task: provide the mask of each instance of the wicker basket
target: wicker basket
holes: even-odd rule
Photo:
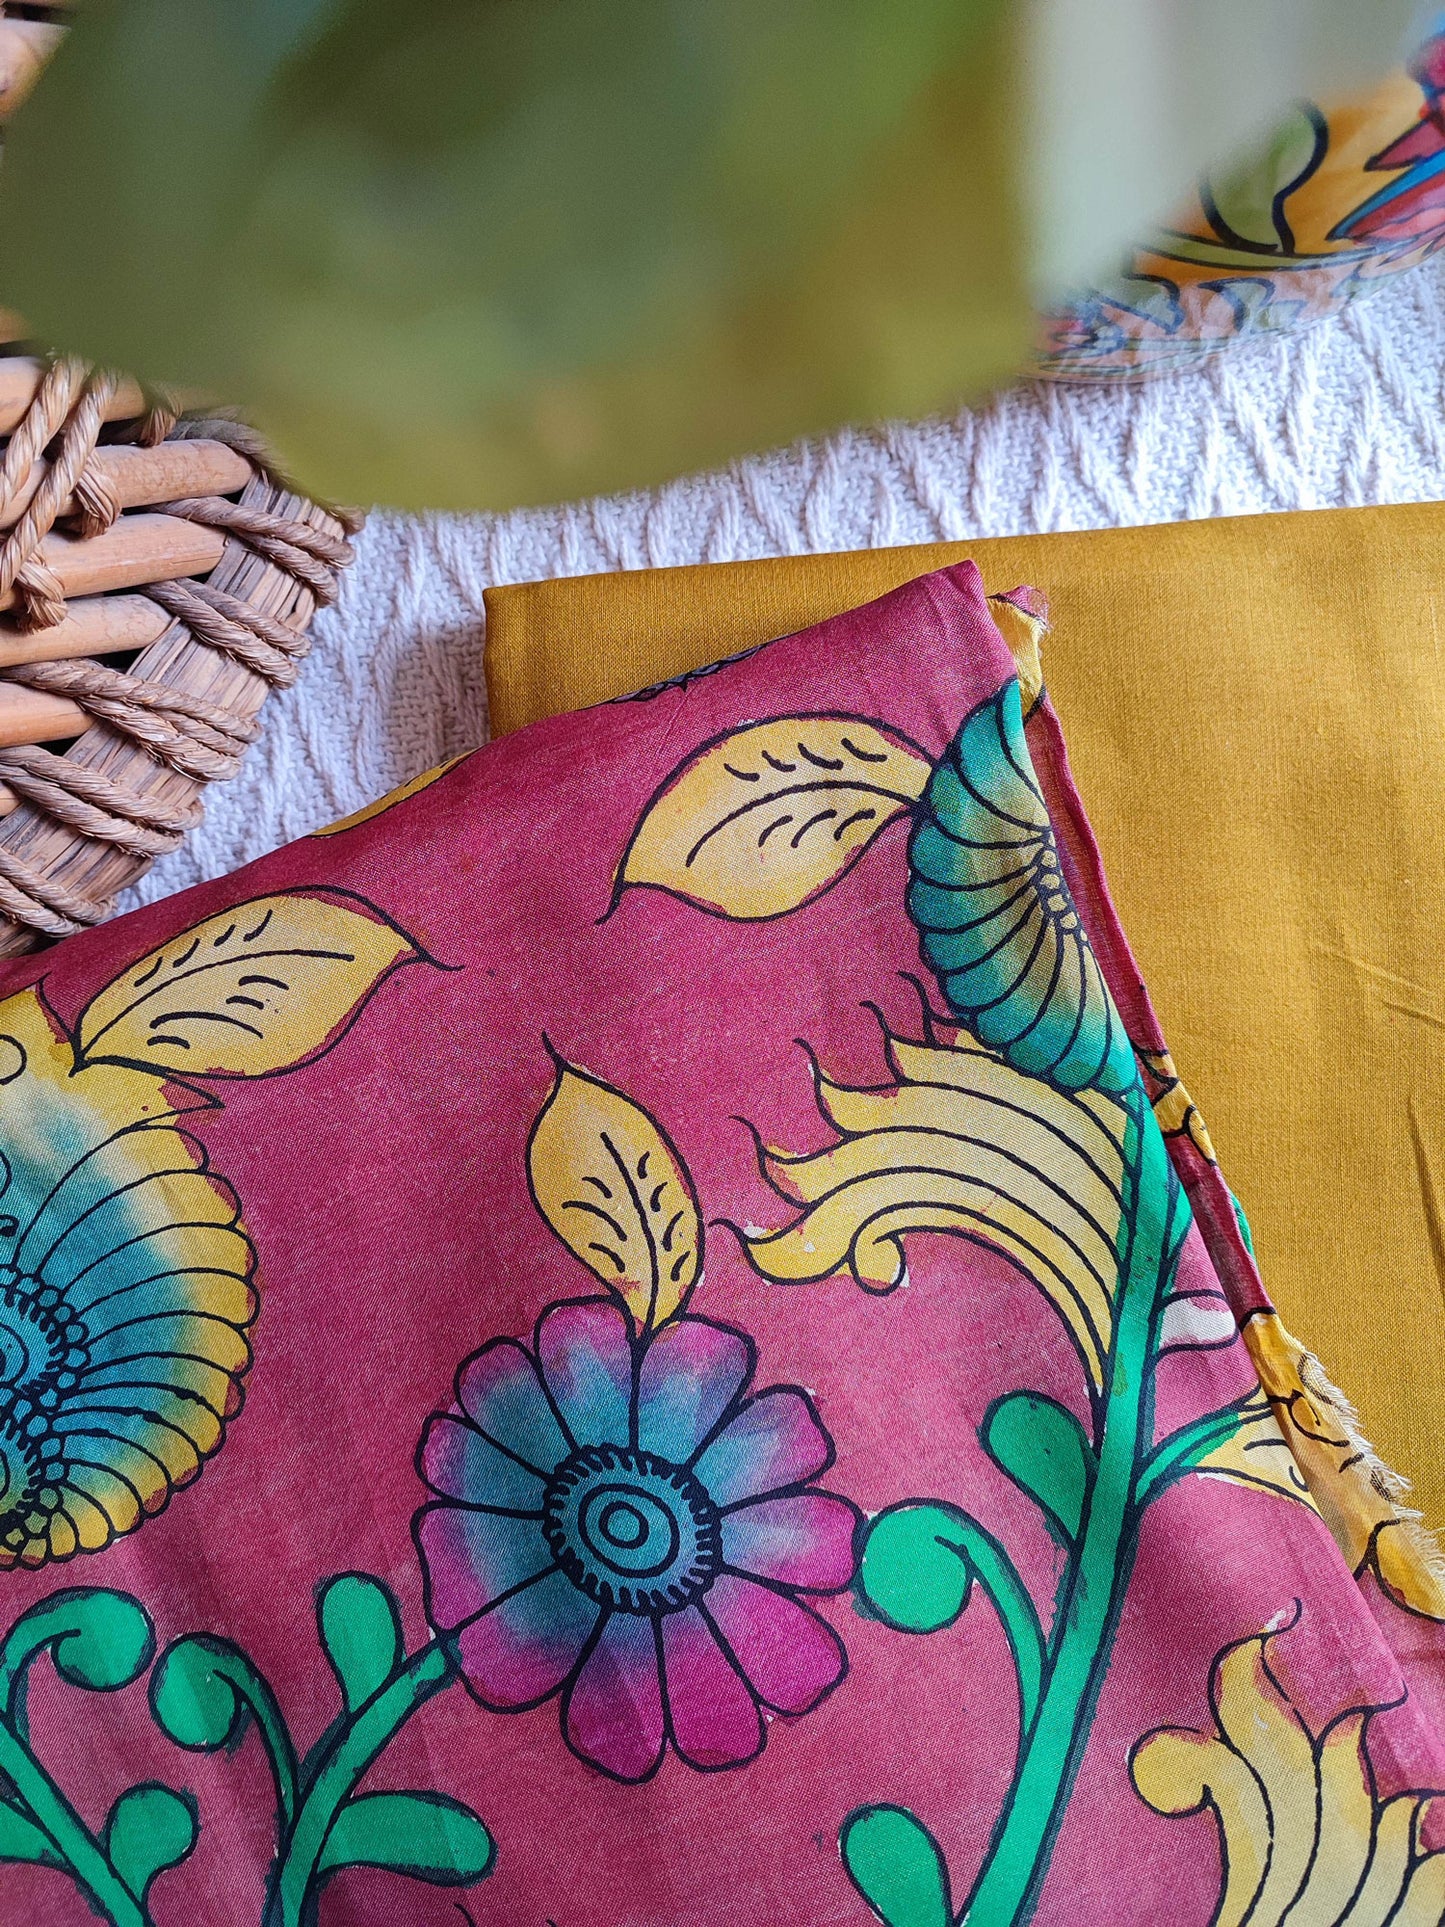
[[[236,773],[268,691],[293,682],[314,608],[333,599],[356,519],[309,502],[274,472],[255,433],[233,420],[179,415],[131,383],[64,361],[0,352],[0,554],[0,956],[100,921],[116,895],[197,822],[204,785]]]
[[[0,956],[20,952],[103,919],[118,891],[179,842],[199,817],[203,787],[237,771],[268,691],[294,681],[314,607],[332,600],[357,518],[308,502],[275,471],[255,434],[233,419],[187,415],[133,383],[65,360],[38,358],[6,339],[23,333],[22,323],[0,315]],[[0,5],[0,121],[24,98],[63,32],[63,5]]]

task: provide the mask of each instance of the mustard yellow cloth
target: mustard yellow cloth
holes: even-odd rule
[[[1121,912],[1181,1073],[1207,1120],[1225,1172],[1250,1217],[1265,1279],[1281,1311],[1355,1402],[1381,1456],[1412,1479],[1428,1520],[1445,1524],[1445,624],[1445,504],[1242,518],[599,576],[496,589],[488,595],[487,676],[495,731],[625,692],[817,621],[939,565],[972,555],[992,591],[1026,580],[1048,594],[1053,617],[1044,666]]]

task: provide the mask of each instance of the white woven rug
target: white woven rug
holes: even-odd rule
[[[604,570],[958,538],[1445,496],[1445,258],[1416,271],[1340,318],[1293,337],[1250,346],[1168,380],[1110,391],[1024,386],[953,418],[842,433],[640,494],[495,516],[372,517],[337,608],[317,621],[314,646],[297,689],[268,703],[265,733],[234,782],[211,788],[204,825],[124,900],[138,904],[226,871],[343,814],[486,735],[482,592],[490,584]]]

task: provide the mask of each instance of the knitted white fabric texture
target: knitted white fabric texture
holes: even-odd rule
[[[373,516],[362,534],[338,606],[317,619],[313,649],[296,688],[267,704],[264,733],[235,779],[208,791],[204,824],[122,900],[127,908],[229,870],[353,809],[486,736],[482,592],[492,584],[606,570],[961,538],[1445,496],[1445,257],[1409,273],[1340,317],[1293,336],[1239,347],[1181,375],[1112,390],[1025,385],[951,418],[846,431],[637,494],[499,515]]]

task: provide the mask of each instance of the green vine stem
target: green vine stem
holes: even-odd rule
[[[297,1771],[294,1749],[274,1691],[244,1651],[231,1640],[205,1634],[189,1634],[174,1643],[160,1658],[152,1677],[150,1695],[154,1717],[172,1740],[191,1751],[208,1751],[239,1739],[247,1714],[254,1723],[269,1763],[276,1799],[278,1841],[283,1838],[294,1817],[297,1795]],[[214,1694],[217,1686],[224,1697],[218,1710]]]
[[[1247,1415],[1247,1407],[1260,1396],[1255,1392],[1244,1395],[1222,1410],[1213,1412],[1169,1435],[1150,1456],[1137,1484],[1136,1507],[1141,1511],[1169,1485],[1195,1468],[1209,1453],[1226,1444],[1240,1429]]]
[[[442,1640],[434,1640],[411,1657],[351,1717],[340,1724],[316,1762],[282,1845],[263,1927],[303,1927],[313,1896],[313,1887],[327,1839],[343,1807],[374,1760],[409,1717],[455,1677],[451,1652]]]
[[[1138,1082],[1122,1097],[1126,1109],[1124,1221],[1127,1229],[1098,1444],[1098,1468],[1079,1538],[1061,1589],[1048,1668],[1034,1721],[1021,1742],[1019,1767],[985,1862],[962,1916],[974,1927],[1006,1927],[1029,1918],[1044,1877],[1060,1814],[1079,1764],[1097,1696],[1103,1682],[1137,1544],[1139,1481],[1152,1421],[1157,1314],[1190,1219],[1165,1144]]]
[[[148,1927],[148,1917],[141,1903],[119,1877],[104,1850],[57,1787],[9,1725],[0,1720],[0,1773],[9,1780],[32,1818],[53,1843],[57,1853],[91,1899],[97,1910],[116,1927]]]
[[[859,1577],[859,1589],[869,1613],[901,1631],[932,1634],[953,1623],[966,1606],[975,1583],[989,1598],[1004,1629],[1013,1656],[1020,1703],[1020,1735],[1027,1731],[1036,1713],[1046,1659],[1046,1645],[1035,1607],[1001,1542],[960,1508],[945,1501],[910,1501],[880,1513],[870,1526]],[[929,1556],[935,1547],[950,1556],[958,1571],[939,1573],[939,1563]]]
[[[1045,1659],[1044,1640],[1033,1604],[1001,1543],[968,1516],[960,1513],[957,1544],[947,1543],[971,1564],[975,1578],[993,1604],[1005,1628],[1013,1652],[1020,1702],[1020,1732],[1027,1730],[1037,1713]]]

